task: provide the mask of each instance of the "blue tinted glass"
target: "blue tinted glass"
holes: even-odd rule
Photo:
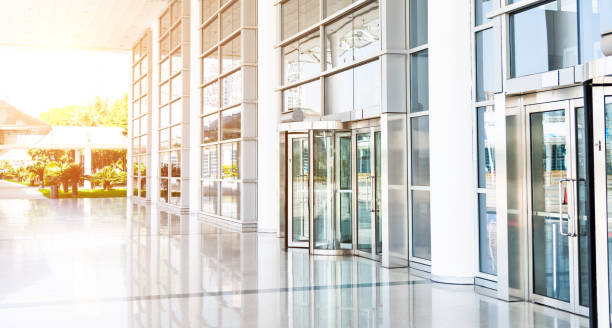
[[[487,19],[486,14],[492,10],[493,6],[493,0],[475,0],[475,25],[477,26],[490,21],[491,20]]]
[[[476,100],[481,101],[493,99],[492,98],[495,86],[495,79],[494,50],[493,28],[476,33]]]
[[[414,112],[429,111],[429,98],[428,75],[428,51],[425,50],[411,55],[410,62],[410,111]]]
[[[497,234],[496,223],[496,210],[494,201],[494,197],[486,197],[485,193],[478,194],[479,214],[479,271],[485,273],[495,275],[497,274],[497,247],[496,238]]]
[[[560,0],[551,2],[514,14],[510,15],[510,23],[511,77],[516,77],[574,66],[578,63],[578,49],[576,0]]]
[[[427,0],[410,0],[409,5],[409,10],[410,14],[409,20],[410,24],[409,29],[409,42],[410,48],[412,48],[428,43],[428,15]]]
[[[580,29],[580,62],[585,63],[603,57],[600,45],[601,33],[612,28],[612,0],[590,0],[586,1],[579,1]]]

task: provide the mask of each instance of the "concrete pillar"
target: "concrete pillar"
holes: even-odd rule
[[[84,161],[83,165],[84,169],[84,174],[87,175],[91,175],[92,173],[92,159],[91,148],[87,146],[84,150]],[[91,189],[91,182],[87,180],[85,180],[84,184],[84,188],[87,189]]]
[[[474,197],[475,179],[473,159],[473,113],[471,101],[471,44],[471,10],[469,1],[430,1],[429,16],[430,143],[431,233],[431,272],[432,280],[448,283],[465,284],[473,284],[476,266],[477,252],[475,221],[476,213]]]

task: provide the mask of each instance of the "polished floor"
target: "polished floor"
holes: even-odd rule
[[[357,257],[310,256],[301,250],[284,250],[282,239],[266,234],[228,232],[206,224],[194,217],[167,214],[152,207],[132,204],[125,199],[45,200],[0,200],[0,327],[589,327],[585,318],[526,302],[508,303],[474,293],[472,286],[454,286],[433,283],[408,269],[383,269],[377,262]]]

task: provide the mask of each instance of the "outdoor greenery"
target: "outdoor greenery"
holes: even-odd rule
[[[107,166],[102,169],[98,171],[91,176],[91,181],[96,184],[102,185],[105,190],[111,190],[113,186],[117,185],[126,184],[127,176],[125,172],[111,166]]]
[[[77,198],[97,198],[120,197],[126,197],[126,188],[117,188],[112,190],[96,189],[84,189],[78,190]],[[74,194],[60,191],[59,194],[59,198],[75,198]],[[39,189],[42,195],[48,198],[50,197],[50,189]]]
[[[0,179],[12,181],[26,185],[39,186],[42,193],[49,197],[50,189],[41,189],[47,186],[55,186],[62,187],[63,191],[59,193],[60,198],[69,197],[118,197],[125,196],[125,190],[117,189],[113,191],[113,187],[125,185],[127,180],[126,172],[127,168],[126,149],[106,150],[92,150],[92,168],[93,174],[89,176],[84,175],[84,167],[80,164],[75,164],[81,160],[75,157],[75,150],[53,149],[29,149],[28,154],[31,158],[31,163],[26,167],[14,167],[7,161],[0,162]],[[50,109],[40,115],[40,119],[54,126],[70,126],[93,127],[101,126],[110,127],[122,127],[124,134],[127,134],[127,115],[128,103],[127,94],[120,99],[112,101],[98,97],[93,103],[83,106],[76,105]],[[90,181],[93,189],[97,185],[102,186],[103,190],[78,191],[79,186],[86,180]]]
[[[127,93],[122,98],[112,101],[98,97],[93,103],[85,106],[73,105],[60,108],[53,108],[39,115],[40,119],[54,126],[70,126],[93,127],[99,126],[112,127],[123,127],[125,136],[127,133],[127,118],[128,106]]]

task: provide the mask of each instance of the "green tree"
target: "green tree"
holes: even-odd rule
[[[92,127],[102,126],[111,127],[119,127],[123,128],[124,134],[127,135],[127,118],[128,106],[127,93],[122,98],[112,101],[108,99],[103,99],[97,96],[93,103],[84,106],[76,105],[72,105],[59,108],[52,108],[41,114],[40,119],[54,126],[69,126]]]

